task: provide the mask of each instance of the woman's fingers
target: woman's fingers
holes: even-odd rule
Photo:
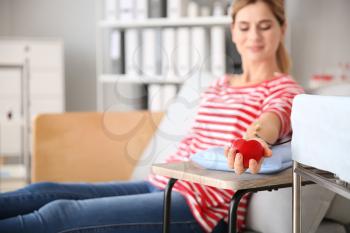
[[[261,158],[259,162],[258,163],[258,171],[260,171],[262,164],[264,160],[264,158]]]
[[[249,168],[252,173],[255,174],[259,171],[258,168],[258,164],[256,160],[254,159],[250,159],[249,162]]]
[[[272,151],[268,146],[264,148],[265,152],[264,156],[267,157],[271,157],[272,155]]]
[[[228,165],[230,168],[234,168],[234,163],[236,155],[235,151],[232,147],[228,149],[227,155]]]
[[[256,174],[260,171],[262,163],[263,163],[264,158],[261,158],[258,162],[254,159],[250,159],[249,162],[249,167],[250,171],[254,174]]]
[[[230,148],[229,146],[224,146],[224,154],[226,158],[228,157],[228,153]]]
[[[238,175],[242,174],[245,170],[244,166],[243,165],[243,157],[241,153],[237,153],[235,157],[234,164],[234,169],[236,174]]]

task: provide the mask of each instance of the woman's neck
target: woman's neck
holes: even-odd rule
[[[280,73],[280,69],[278,67],[276,62],[260,62],[256,63],[248,63],[250,64],[245,63],[243,66],[243,72],[242,76],[243,82],[248,84],[251,83],[259,83],[273,78],[276,74],[276,73]]]

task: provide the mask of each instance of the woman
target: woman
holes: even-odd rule
[[[238,76],[227,75],[219,79],[204,92],[202,101],[191,132],[181,142],[176,153],[168,158],[168,162],[188,160],[191,155],[214,146],[226,146],[225,154],[228,159],[228,164],[239,174],[244,173],[242,155],[236,154],[234,148],[228,147],[231,141],[238,138],[257,138],[265,149],[265,156],[271,156],[271,150],[266,146],[291,133],[290,116],[292,99],[298,94],[303,92],[301,87],[287,75],[289,66],[287,55],[282,42],[285,32],[285,18],[282,0],[236,0],[232,10],[232,32],[233,40],[242,58],[243,74]],[[0,233],[33,232],[98,232],[102,233],[117,232],[161,232],[163,195],[161,191],[168,182],[165,177],[151,175],[149,181],[139,182],[113,183],[93,185],[85,184],[64,184],[44,183],[34,184],[15,192],[0,194]],[[171,231],[176,232],[221,232],[225,229],[229,203],[233,191],[223,190],[182,181],[175,183],[173,195]],[[244,227],[244,218],[247,200],[243,198],[238,218],[240,228]],[[250,160],[249,169],[255,173],[259,171],[262,161]]]

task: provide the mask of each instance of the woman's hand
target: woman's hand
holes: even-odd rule
[[[236,174],[240,175],[241,174],[246,170],[243,165],[243,157],[241,153],[237,153],[237,149],[232,146],[230,147],[226,146],[224,150],[224,153],[227,158],[228,166],[233,169],[234,169]],[[252,173],[255,174],[259,172],[265,156],[266,157],[268,157],[272,156],[272,152],[268,145],[265,141],[260,138],[255,138],[253,139],[257,141],[263,146],[264,150],[264,157],[257,161],[254,159],[250,159],[249,162],[249,168]]]

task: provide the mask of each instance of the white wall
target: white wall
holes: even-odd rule
[[[20,37],[49,37],[62,38],[64,42],[65,50],[66,106],[68,111],[90,111],[96,109],[96,78],[95,37],[96,35],[95,0],[0,0],[0,22],[3,18],[7,19],[6,25],[0,31],[1,35]],[[5,8],[10,10],[10,16],[2,15]],[[5,23],[1,22],[0,28]]]
[[[87,111],[96,109],[95,35],[96,26],[95,17],[95,0],[0,0],[0,36],[16,36],[60,37],[64,39],[65,48],[66,107],[70,111]],[[310,77],[316,72],[323,72],[335,65],[340,61],[350,61],[350,31],[348,27],[350,20],[350,0],[287,0],[287,12],[289,19],[289,28],[291,35],[289,44],[293,61],[293,74],[300,83],[306,86]]]
[[[321,72],[329,72],[336,67],[338,62],[350,62],[350,13],[350,0],[287,0],[287,12],[289,19],[289,30],[291,30],[291,53],[293,61],[293,75],[298,81],[306,87],[309,79],[314,73]]]
[[[11,10],[10,6],[12,6],[9,4],[10,0],[0,0],[0,36],[5,36],[9,34],[10,32],[10,14]]]

